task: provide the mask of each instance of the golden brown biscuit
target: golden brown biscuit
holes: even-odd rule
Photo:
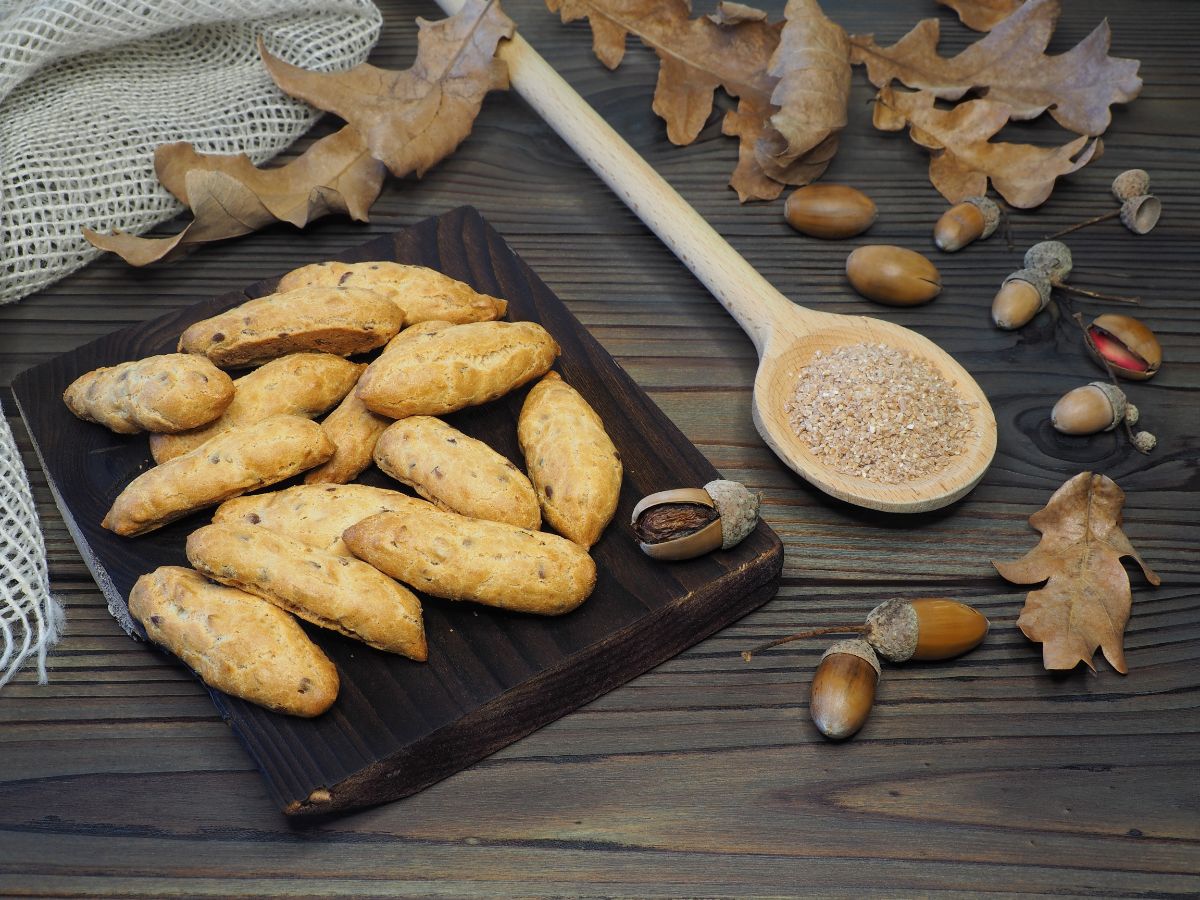
[[[540,528],[541,516],[537,497],[528,479],[511,462],[484,443],[466,435],[437,418],[426,416],[412,416],[395,422],[386,429],[376,444],[374,458],[380,469],[441,508],[467,516],[495,521],[533,530]]]
[[[477,292],[468,285],[430,268],[384,261],[349,263],[331,261],[301,267],[285,274],[275,289],[280,292],[311,286],[334,286],[359,287],[374,291],[386,297],[405,310],[405,324],[410,325],[431,320],[442,320],[458,324],[499,319],[505,315],[507,304],[504,300]]]
[[[379,437],[393,420],[368,410],[352,389],[332,413],[320,423],[337,450],[328,462],[307,472],[304,478],[305,484],[348,484],[371,464],[373,451]]]
[[[523,322],[475,322],[419,334],[398,343],[373,362],[361,378],[356,392],[370,410],[398,419],[413,415],[439,415],[493,400],[547,371],[560,351],[558,345],[540,324]]]
[[[372,291],[350,287],[310,287],[270,295],[249,301],[220,314],[192,325],[181,336],[178,349],[182,352],[203,354],[219,366],[235,368],[256,365],[287,354],[309,350],[321,351],[346,356],[380,347],[398,333],[404,323],[404,311],[386,298]]]
[[[79,377],[64,392],[63,399],[72,412],[81,419],[100,424],[117,433],[128,434],[144,431],[159,432],[178,432],[204,425],[220,416],[234,398],[233,380],[205,358],[187,354],[165,354],[96,369]]]
[[[217,581],[248,591],[316,625],[336,631],[374,647],[424,662],[427,652],[420,601],[406,588],[361,560],[335,555],[258,526],[225,523],[206,526],[190,534],[185,547],[189,561],[199,572]]]
[[[140,577],[129,594],[129,612],[145,626],[149,638],[175,654],[210,687],[278,712],[305,717],[317,716],[327,710],[338,696],[339,678],[335,667],[291,616],[255,595],[207,581],[202,575],[185,567],[165,566]]]
[[[344,556],[352,555],[342,539],[342,532],[355,523],[383,511],[401,511],[412,507],[425,508],[431,506],[427,502],[392,490],[359,484],[335,485],[309,485],[305,484],[278,491],[237,497],[221,504],[214,513],[213,523],[258,525],[269,530],[295,539],[310,546]]]
[[[349,527],[342,536],[353,553],[382,571],[425,593],[452,600],[468,600],[509,610],[556,616],[574,610],[590,595],[596,583],[596,567],[590,556],[577,545],[556,535],[522,529],[500,523],[471,518],[433,508],[380,513]]]
[[[623,470],[619,454],[608,435],[600,418],[585,400],[556,373],[550,371],[527,395],[518,420],[518,439],[547,523],[557,531],[586,549],[596,542],[614,514],[619,499]]]
[[[179,434],[150,436],[150,448],[154,460],[160,464],[189,451],[215,436],[239,425],[255,423],[271,416],[285,414],[312,418],[325,412],[351,392],[365,367],[332,354],[307,352],[292,354],[269,362],[233,382],[236,389],[232,402],[220,417],[201,428]]]
[[[102,523],[104,527],[120,535],[129,536],[151,531],[193,512],[254,489],[278,482],[327,460],[333,453],[333,446],[317,423],[295,416],[275,416],[253,425],[240,426],[215,437],[193,450],[162,465],[153,467],[133,480],[116,499]]]

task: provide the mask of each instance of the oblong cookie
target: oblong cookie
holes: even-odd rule
[[[412,416],[393,423],[379,436],[373,457],[380,469],[441,508],[470,517],[502,522],[522,528],[537,530],[542,522],[538,499],[528,478],[506,458],[484,443],[468,436],[439,419],[428,416]]]
[[[190,452],[148,470],[133,480],[116,499],[102,522],[102,526],[125,537],[153,530],[195,511],[257,488],[279,482],[326,460],[333,454],[333,446],[317,423],[297,416],[276,416],[253,425],[240,426],[213,438]]]
[[[508,306],[504,300],[477,292],[468,285],[430,268],[384,261],[352,263],[330,261],[305,266],[294,270],[283,276],[275,289],[281,292],[309,286],[341,286],[366,288],[388,298],[405,310],[405,326],[431,320],[442,320],[458,324],[499,319],[505,315]]]
[[[218,523],[256,525],[300,541],[310,546],[343,556],[352,556],[342,539],[342,533],[353,524],[380,512],[430,507],[427,502],[392,490],[359,484],[334,485],[318,484],[312,485],[304,484],[278,491],[242,496],[226,501],[215,510],[212,522]]]
[[[547,523],[558,532],[586,549],[596,542],[614,514],[619,498],[623,469],[619,454],[608,435],[600,418],[586,401],[555,372],[550,372],[529,391],[518,419],[518,440]]]
[[[220,367],[241,367],[255,365],[287,354],[309,350],[321,351],[343,356],[364,352],[383,345],[401,330],[405,312],[390,300],[374,292],[361,288],[334,286],[301,288],[252,300],[188,327],[180,338],[178,348],[182,352],[203,354]]]
[[[166,565],[139,578],[129,593],[129,612],[144,626],[150,639],[176,655],[210,687],[279,712],[304,717],[314,717],[326,711],[336,699],[340,683],[336,668],[290,615],[258,597],[235,588],[212,583],[192,569]]]
[[[371,464],[375,446],[380,436],[393,420],[370,411],[352,389],[334,410],[320,424],[336,448],[334,455],[325,463],[307,472],[304,478],[305,484],[346,484],[355,478]]]
[[[234,398],[235,388],[232,379],[205,358],[187,354],[176,353],[159,355],[94,370],[81,376],[69,385],[63,395],[64,401],[73,414],[82,419],[102,425],[117,433],[128,434],[144,431],[157,432],[177,432],[198,427],[214,420],[222,414]]]
[[[596,582],[596,566],[590,556],[576,544],[558,536],[464,516],[431,508],[379,513],[348,528],[343,536],[352,553],[384,572],[427,594],[451,600],[467,600],[510,610],[545,615],[561,615],[578,607],[591,594]]]
[[[160,464],[188,452],[213,437],[239,425],[254,423],[275,415],[287,414],[313,418],[327,411],[352,391],[365,367],[329,353],[302,352],[275,359],[234,381],[235,393],[231,402],[220,417],[201,428],[178,434],[150,436],[150,447],[153,458]]]
[[[336,631],[374,647],[422,661],[428,656],[420,602],[408,589],[361,560],[332,554],[255,525],[223,523],[202,527],[187,537],[186,550],[188,559],[197,570],[212,579],[250,592],[313,624]]]
[[[484,322],[456,325],[399,341],[374,361],[361,378],[356,393],[372,411],[398,419],[413,415],[439,415],[493,400],[546,372],[560,351],[552,337],[537,323],[523,322]]]

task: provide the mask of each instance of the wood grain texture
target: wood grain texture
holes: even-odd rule
[[[28,673],[0,691],[0,892],[84,896],[244,895],[283,896],[900,896],[949,895],[1186,896],[1200,892],[1197,767],[1200,756],[1200,526],[1195,512],[1200,485],[1200,260],[1200,59],[1200,5],[1159,0],[1068,3],[1050,52],[1066,52],[1108,16],[1115,55],[1143,59],[1144,94],[1115,112],[1103,159],[1061,183],[1045,207],[1011,215],[1012,248],[1001,234],[952,256],[935,254],[930,231],[946,205],[927,182],[927,155],[904,136],[872,131],[866,77],[856,71],[847,131],[825,180],[855,184],[879,204],[880,220],[866,236],[827,244],[795,234],[782,220],[782,201],[741,207],[725,184],[737,151],[712,117],[694,146],[673,148],[650,107],[658,60],[633,43],[617,73],[595,62],[586,25],[563,26],[533,0],[505,4],[528,40],[709,222],[787,296],[820,310],[875,315],[918,330],[951,352],[980,383],[998,415],[998,455],[977,489],[952,507],[912,518],[863,511],[830,499],[795,476],[762,444],[749,418],[756,352],[735,322],[541,121],[513,96],[493,95],[461,150],[419,181],[389,182],[367,226],[327,219],[300,234],[284,226],[206,250],[167,268],[135,271],[108,259],[0,313],[0,380],[125,325],[144,321],[465,203],[474,204],[720,471],[765,493],[764,517],[786,544],[783,589],[759,611],[636,680],[416,796],[307,829],[290,827],[202,689],[177,666],[121,634],[72,544],[5,392],[46,528],[55,591],[69,606],[69,635],[52,657],[51,684],[39,688]],[[1078,285],[1144,296],[1139,315],[1161,336],[1167,361],[1155,379],[1129,388],[1161,446],[1145,458],[1113,436],[1061,437],[1046,422],[1054,398],[1101,373],[1087,360],[1072,321],[1053,310],[1018,332],[997,332],[987,319],[991,295],[1031,241],[1113,207],[1107,184],[1123,168],[1149,169],[1165,214],[1152,234],[1135,238],[1114,222],[1072,234]],[[989,560],[1017,558],[1037,541],[1026,520],[1064,480],[1085,468],[1107,473],[1127,492],[1126,534],[1165,582],[1156,590],[1136,582],[1126,645],[1131,672],[1048,674],[1015,625],[1024,592],[997,577]],[[796,630],[860,617],[884,597],[941,593],[975,604],[993,621],[986,643],[959,662],[886,668],[871,719],[849,745],[827,745],[808,721],[807,688],[824,643],[794,644],[744,664],[737,651]],[[844,258],[856,245],[895,242],[932,255],[946,286],[932,304],[902,311],[873,307],[844,284]],[[940,17],[945,55],[978,38],[930,2],[825,2],[826,12],[849,30],[892,44],[921,17]],[[408,65],[415,48],[414,15],[439,16],[434,3],[384,2],[385,34],[371,61],[392,68]],[[1061,143],[1063,132],[1043,122],[1008,129],[1014,138]],[[1073,299],[1071,307],[1094,315],[1114,307]]]

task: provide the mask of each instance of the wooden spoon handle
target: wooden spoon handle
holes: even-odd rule
[[[501,44],[497,56],[507,64],[512,86],[557,133],[676,256],[704,284],[751,338],[760,355],[776,322],[788,319],[792,335],[798,332],[796,314],[802,310],[779,292],[707,223],[518,33],[510,40]],[[443,10],[452,15],[461,7],[463,0],[437,0]]]

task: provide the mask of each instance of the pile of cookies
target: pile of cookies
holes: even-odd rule
[[[274,710],[301,716],[319,716],[337,699],[337,670],[292,616],[390,652],[423,662],[428,653],[420,600],[413,592],[529,613],[557,616],[579,607],[595,587],[596,569],[589,552],[615,513],[622,477],[621,460],[597,413],[550,368],[560,352],[555,340],[537,323],[501,321],[508,304],[431,269],[386,262],[324,263],[299,268],[282,278],[275,292],[188,327],[175,352],[88,372],[69,386],[63,398],[75,415],[124,434],[148,431],[154,465],[123,488],[101,524],[118,535],[137,536],[214,505],[213,522],[191,533],[185,546],[190,568],[167,566],[142,576],[132,589],[128,606],[152,639],[175,653],[210,686]],[[493,400],[538,378],[522,405],[517,434],[528,476],[495,450],[436,417]],[[372,463],[420,496],[352,483]],[[302,473],[304,483],[280,491],[249,494]],[[368,365],[345,358],[381,350]],[[235,380],[222,370],[251,368]],[[557,534],[540,531],[543,519]]]

